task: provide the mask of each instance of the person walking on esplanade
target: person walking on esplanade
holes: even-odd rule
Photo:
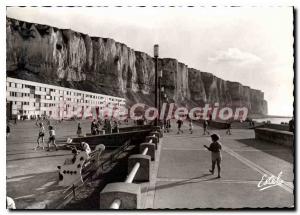
[[[108,134],[112,133],[112,122],[110,118],[108,121],[107,119],[107,133],[110,133]]]
[[[113,125],[112,132],[113,133],[119,133],[119,124],[117,120],[115,120]]]
[[[289,122],[289,130],[290,132],[294,132],[295,128],[294,123],[294,116]]]
[[[221,170],[221,164],[222,156],[221,152],[222,148],[222,144],[219,142],[220,136],[216,134],[212,134],[211,136],[212,142],[208,148],[205,144],[204,147],[207,148],[210,152],[211,150],[212,168],[212,169],[208,170],[213,174],[214,174],[215,166],[216,162],[217,163],[218,171],[218,178],[221,178],[221,174],[220,176]]]
[[[91,124],[91,133],[92,135],[96,135],[97,133],[97,126],[96,119],[94,119]]]
[[[180,118],[177,120],[178,127],[178,131],[177,134],[181,133],[179,132],[183,133],[183,131],[181,129],[183,122]]]
[[[8,138],[10,136],[11,130],[9,123],[7,123],[6,130],[6,138]]]
[[[39,131],[37,141],[37,146],[33,149],[36,150],[40,147],[40,138],[42,141],[42,149],[44,149],[44,140],[45,132],[45,128],[42,122],[40,122],[39,125]]]
[[[77,130],[77,132],[76,132],[78,136],[78,137],[82,136],[82,128],[80,123],[78,123]]]
[[[231,122],[228,120],[226,123],[226,127],[227,131],[226,129],[226,134],[231,135],[232,134],[231,131]]]
[[[48,144],[47,142],[48,147],[47,151],[50,151],[50,144],[51,142],[54,146],[56,151],[57,151],[57,146],[55,142],[55,130],[53,126],[49,126],[49,139]]]
[[[189,119],[189,129],[191,135],[193,132],[193,124],[191,119]]]
[[[101,119],[99,119],[96,124],[97,126],[97,134],[99,135],[101,130],[103,130],[101,128],[102,124],[100,120]]]
[[[204,132],[203,135],[209,134],[208,135],[210,134],[208,130],[208,121],[206,120],[204,120],[203,125]]]
[[[171,120],[169,119],[167,119],[167,132],[169,132],[171,128]]]

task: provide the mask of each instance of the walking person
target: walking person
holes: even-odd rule
[[[181,133],[179,132],[183,133],[183,131],[181,129],[183,122],[180,118],[177,120],[178,127],[178,131],[177,134]]]
[[[220,176],[221,170],[221,165],[222,155],[221,153],[222,145],[219,141],[220,137],[218,136],[220,135],[214,134],[211,135],[212,142],[208,148],[205,144],[204,147],[207,148],[210,152],[211,150],[212,168],[212,169],[208,170],[213,174],[214,174],[215,166],[215,164],[217,164],[218,170],[218,178],[221,178],[221,174]]]
[[[105,134],[111,134],[112,133],[112,129],[111,120],[109,119],[105,119],[104,126]]]
[[[82,135],[82,130],[81,123],[78,123],[77,129],[77,133],[76,131],[78,137],[81,137]]]
[[[39,131],[37,141],[37,146],[33,149],[36,150],[40,147],[40,138],[42,141],[42,149],[44,149],[44,140],[45,132],[45,128],[42,122],[38,123],[39,127]]]
[[[101,128],[102,124],[100,120],[99,118],[96,124],[97,126],[97,133],[99,136],[100,132],[101,131],[103,130]]]
[[[189,121],[189,129],[191,135],[193,132],[193,124],[191,118]]]
[[[57,150],[57,146],[55,142],[55,130],[53,126],[49,126],[49,141],[47,143],[48,148],[47,151],[50,151],[50,143],[52,143],[55,147],[56,152]]]
[[[226,134],[231,135],[232,134],[231,131],[231,122],[228,120],[226,124],[226,129],[227,127]]]
[[[171,120],[169,119],[167,119],[167,130],[168,134],[171,128]]]
[[[119,133],[119,124],[117,120],[115,120],[114,123],[112,131],[112,133]]]
[[[163,130],[165,134],[167,131],[167,124],[166,119],[163,119]]]
[[[6,130],[6,137],[7,139],[10,135],[11,129],[9,123],[7,123]]]
[[[208,130],[208,121],[206,120],[204,120],[203,125],[204,132],[203,135],[209,134],[208,135],[210,134]]]
[[[294,132],[295,128],[294,121],[294,117],[289,121],[288,125],[289,123],[289,130],[290,132]]]
[[[96,135],[97,133],[97,128],[96,119],[94,119],[91,124],[91,133],[92,135]]]

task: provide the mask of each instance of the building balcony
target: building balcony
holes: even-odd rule
[[[40,103],[48,103],[46,104],[52,103],[50,104],[54,103],[52,104],[57,104],[61,102],[57,100],[44,99],[40,99]]]
[[[35,107],[33,106],[27,105],[23,105],[21,109],[22,110],[27,110],[34,111],[35,109]]]
[[[24,102],[28,102],[29,101],[29,97],[17,97],[9,96],[5,99],[7,99],[7,101],[14,101],[19,102],[17,101]]]
[[[28,88],[16,88],[8,87],[7,90],[9,92],[15,92],[26,93],[30,93],[30,89]]]
[[[37,91],[36,89],[35,94],[38,95],[47,95],[47,93],[43,91]]]

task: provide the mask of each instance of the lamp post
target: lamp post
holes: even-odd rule
[[[162,105],[163,107],[164,99],[164,86],[162,86],[158,89],[160,89],[159,99],[160,99],[160,109],[161,109],[161,107]],[[161,110],[160,111],[160,115],[161,113],[162,115]],[[164,112],[163,115],[165,114]],[[163,118],[162,120],[164,120]]]
[[[158,109],[159,113],[158,115],[160,121],[161,109],[161,92],[163,91],[161,85],[162,74],[162,70],[159,71],[158,84],[158,90],[159,88],[158,97]]]
[[[155,106],[156,110],[158,108],[157,105],[157,95],[158,79],[158,63],[159,49],[159,45],[157,44],[155,45],[154,46],[154,50],[155,66]],[[158,117],[156,117],[155,120],[155,126],[159,125],[158,124]]]

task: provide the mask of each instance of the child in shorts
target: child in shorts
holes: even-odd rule
[[[217,162],[218,172],[218,178],[221,178],[220,171],[221,173],[221,167],[222,153],[221,155],[222,144],[219,142],[220,136],[216,134],[212,134],[211,136],[212,142],[208,148],[205,144],[204,147],[206,148],[210,151],[211,151],[212,164],[212,168],[213,169],[209,170],[213,175],[214,173],[215,165]]]
[[[49,126],[49,139],[48,144],[47,142],[48,147],[47,151],[50,151],[50,141],[55,147],[56,152],[57,150],[57,145],[55,143],[55,128],[54,130],[53,126]]]
[[[42,141],[42,149],[44,149],[44,140],[45,132],[45,128],[42,122],[40,122],[39,125],[39,132],[37,140],[37,146],[33,149],[36,150],[40,147],[40,138]]]

